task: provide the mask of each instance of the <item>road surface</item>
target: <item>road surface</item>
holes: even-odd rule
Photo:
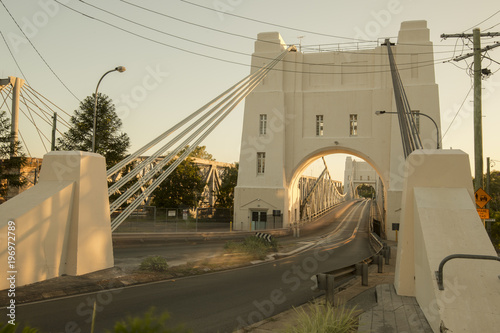
[[[17,306],[16,317],[18,321],[40,328],[42,332],[90,332],[90,326],[93,303],[97,304],[96,332],[102,332],[113,327],[114,323],[130,314],[141,315],[153,305],[159,312],[168,311],[171,315],[173,323],[183,323],[195,332],[231,332],[239,327],[243,327],[304,303],[319,295],[310,289],[315,285],[310,278],[317,273],[327,271],[351,265],[372,255],[368,240],[368,224],[370,208],[370,200],[363,200],[354,203],[338,217],[336,221],[328,226],[328,232],[315,242],[314,246],[301,253],[285,258],[238,269],[117,289],[38,302]],[[4,314],[6,309],[1,310]]]

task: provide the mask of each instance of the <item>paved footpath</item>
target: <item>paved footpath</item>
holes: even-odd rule
[[[336,293],[335,304],[345,303],[349,307],[356,307],[361,312],[359,316],[359,332],[384,333],[433,333],[414,297],[403,297],[396,294],[393,286],[396,257],[396,247],[394,242],[391,248],[392,257],[389,265],[384,265],[384,272],[379,274],[377,265],[370,265],[368,286],[362,286],[360,277],[351,280],[347,285],[343,286],[342,291]],[[296,310],[292,309],[235,332],[240,333],[250,332],[255,333],[265,333],[282,331],[293,324],[297,315]],[[323,305],[326,298],[323,296],[315,300]],[[307,312],[310,304],[305,304],[301,308]]]

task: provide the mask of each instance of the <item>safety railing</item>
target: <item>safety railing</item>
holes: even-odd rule
[[[361,276],[361,284],[364,286],[368,286],[368,265],[372,263],[378,264],[378,273],[383,273],[383,269],[384,263],[389,266],[391,253],[389,248],[384,243],[383,247],[372,256],[358,263],[327,272],[316,274],[313,278],[317,284],[315,289],[325,291],[326,297],[326,302],[334,306],[335,289],[347,282],[352,278],[357,276]]]
[[[446,257],[440,262],[439,266],[438,271],[435,271],[438,286],[439,290],[444,290],[444,279],[443,275],[444,265],[449,261],[453,259],[472,259],[487,260],[491,260],[500,261],[500,257],[496,256],[483,255],[463,254],[454,254]]]

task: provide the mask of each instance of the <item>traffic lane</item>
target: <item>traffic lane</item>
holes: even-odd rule
[[[174,322],[184,322],[196,332],[230,332],[236,327],[258,321],[310,300],[316,294],[310,289],[314,284],[309,278],[316,273],[346,266],[366,258],[371,252],[367,241],[361,237],[357,237],[344,246],[330,250],[314,248],[298,255],[264,264],[231,271],[186,278],[175,281],[169,281],[115,290],[109,290],[97,294],[85,295],[18,307],[18,319],[28,319],[32,326],[39,327],[44,331],[53,332],[76,332],[89,330],[93,303],[97,303],[97,313],[96,330],[111,329],[116,321],[123,318],[128,314],[138,315],[145,312],[150,306],[155,306],[159,311],[168,310],[171,314]],[[54,316],[63,319],[59,322],[54,320]]]
[[[348,201],[340,204],[324,215],[320,217],[315,221],[311,223],[308,223],[300,227],[300,239],[304,241],[315,239],[319,236],[323,236],[335,230],[338,226],[341,217],[350,209],[360,201],[358,200],[354,200],[352,201]],[[293,235],[286,238],[293,238]]]
[[[323,237],[322,241],[319,243],[334,243],[340,239],[348,240],[355,236],[355,232],[356,233],[362,220],[369,218],[369,214],[368,216],[371,200],[364,200],[356,203],[338,219],[339,222],[336,228],[331,232]]]

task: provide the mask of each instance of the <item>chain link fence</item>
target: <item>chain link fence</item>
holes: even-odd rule
[[[137,209],[114,231],[118,233],[123,232],[142,232],[146,233],[163,232],[192,232],[215,231],[231,231],[232,225],[232,213],[231,209],[223,208],[201,208],[193,209],[171,208],[158,208],[154,206],[145,206]]]

